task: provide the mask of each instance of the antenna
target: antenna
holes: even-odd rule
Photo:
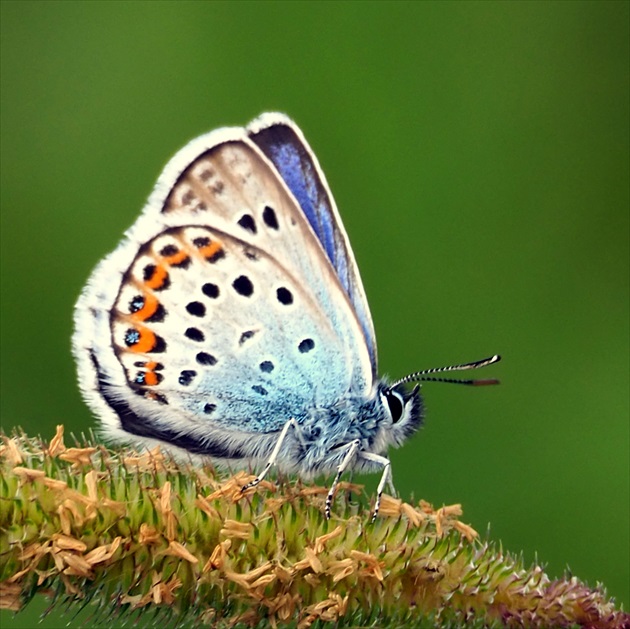
[[[454,371],[461,371],[481,368],[498,362],[502,359],[500,355],[495,355],[491,357],[472,362],[456,365],[428,369],[412,373],[396,381],[388,387],[388,391],[401,384],[424,381],[442,382],[475,386],[482,386],[499,384],[499,380],[495,379],[473,379],[465,380],[446,378],[432,377],[428,374],[444,373]]]

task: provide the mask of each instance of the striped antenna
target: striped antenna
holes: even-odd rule
[[[478,386],[492,385],[499,384],[499,380],[495,379],[485,379],[481,380],[475,379],[465,380],[435,377],[431,377],[429,374],[443,373],[454,371],[461,371],[481,368],[499,362],[501,358],[499,354],[494,356],[480,360],[468,363],[429,369],[424,370],[412,373],[396,381],[388,387],[389,390],[401,384],[412,382],[426,381],[441,382]]]

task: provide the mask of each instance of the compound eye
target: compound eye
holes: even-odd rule
[[[404,401],[401,395],[396,392],[392,391],[388,391],[385,393],[385,397],[392,419],[392,423],[397,423],[401,418],[403,414],[404,408]]]

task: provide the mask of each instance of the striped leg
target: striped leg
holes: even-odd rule
[[[290,428],[294,427],[296,434],[300,439],[298,424],[293,418],[286,422],[282,429],[272,452],[264,468],[254,480],[248,483],[241,488],[241,492],[244,492],[250,488],[258,485],[264,478],[276,461],[282,446]]]
[[[395,492],[391,471],[391,462],[385,457],[373,453],[365,452],[360,452],[359,456],[364,459],[377,463],[383,466],[383,473],[377,489],[377,496],[372,517],[372,523],[376,518],[380,507],[381,497],[386,484],[387,484],[393,495]]]
[[[336,475],[327,496],[325,506],[325,511],[326,519],[330,519],[331,511],[331,506],[334,496],[336,488],[341,476],[351,462],[356,456],[360,446],[360,442],[358,439],[347,444],[348,450],[344,458],[338,467]]]

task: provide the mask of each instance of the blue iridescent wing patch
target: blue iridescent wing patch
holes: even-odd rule
[[[372,321],[360,276],[347,236],[325,177],[314,154],[300,131],[288,118],[281,114],[265,114],[248,126],[250,137],[274,165],[289,189],[293,193],[333,267],[358,317],[369,352],[374,376],[376,375],[377,355],[375,335]]]

